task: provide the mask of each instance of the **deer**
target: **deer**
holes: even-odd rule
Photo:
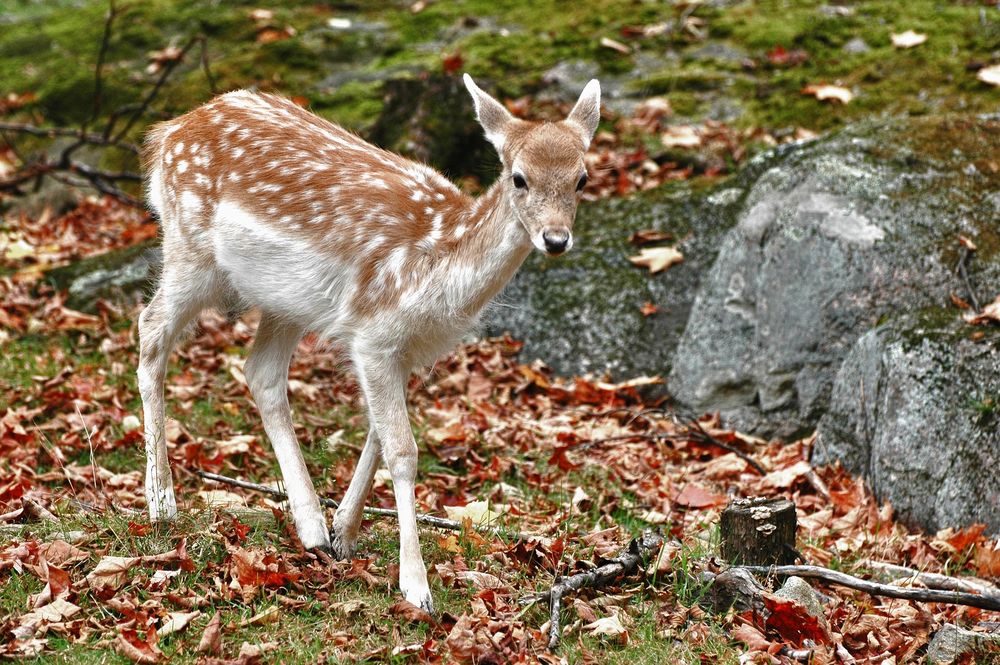
[[[587,174],[584,159],[600,118],[600,84],[591,79],[565,120],[540,122],[518,119],[465,74],[463,78],[483,132],[499,156],[501,175],[482,195],[472,198],[431,167],[389,152],[277,95],[243,90],[226,93],[179,117],[153,126],[147,133],[142,152],[147,202],[161,222],[162,266],[158,287],[138,318],[139,352],[137,379],[142,402],[146,459],[145,496],[151,523],[170,523],[178,514],[164,430],[164,386],[168,357],[185,329],[203,309],[260,310],[260,320],[243,373],[280,468],[296,533],[304,548],[349,560],[356,552],[363,510],[381,459],[389,471],[398,515],[400,592],[406,600],[432,613],[433,604],[417,534],[415,496],[418,450],[407,412],[406,389],[410,374],[452,349],[475,324],[484,307],[503,289],[533,249],[555,257],[572,248],[572,229]],[[353,367],[366,407],[370,430],[330,530],[293,429],[287,390],[289,365],[300,340],[307,332],[339,344]]]

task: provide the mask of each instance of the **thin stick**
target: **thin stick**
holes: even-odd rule
[[[158,78],[153,87],[141,101],[136,109],[122,128],[110,139],[115,142],[122,140],[132,127],[143,115],[157,96],[174,70],[183,60],[187,53],[204,37],[194,36],[181,49],[176,58],[165,63]]]
[[[713,436],[706,431],[704,429],[697,420],[692,420],[687,426],[692,437],[701,443],[708,443],[728,451],[736,455],[743,460],[762,476],[767,474],[767,470],[758,462],[752,457],[738,448],[722,441]]]
[[[9,131],[17,133],[50,138],[61,136],[73,137],[81,140],[88,144],[103,146],[110,146],[119,148],[137,155],[140,149],[137,145],[124,141],[114,142],[99,133],[88,133],[78,129],[66,127],[40,127],[26,123],[0,122],[0,131]]]
[[[859,563],[860,566],[870,569],[884,579],[893,579],[908,578],[921,583],[930,588],[954,591],[976,593],[987,595],[1000,595],[1000,589],[981,580],[960,578],[939,574],[921,571],[911,568],[890,563],[870,560],[866,560]]]
[[[660,548],[663,543],[662,536],[656,531],[646,530],[640,538],[632,540],[624,551],[616,557],[591,570],[566,577],[558,577],[549,591],[520,600],[522,604],[529,604],[545,600],[549,600],[549,633],[548,650],[556,650],[561,637],[561,601],[563,596],[570,591],[577,591],[584,587],[601,588],[617,579],[635,572],[644,561],[647,554]]]
[[[963,245],[961,254],[957,266],[960,277],[965,287],[971,303],[976,312],[980,312],[981,308],[970,280],[967,272],[966,265],[972,255],[972,251],[967,247]]]
[[[286,493],[279,490],[262,485],[196,469],[195,474],[202,478],[266,494],[283,500],[288,498]],[[473,525],[473,529],[481,533],[493,536],[508,538],[517,541],[525,541],[542,538],[541,536],[512,531],[499,527]],[[419,513],[415,516],[417,522],[433,527],[455,531],[462,531],[464,527],[462,522]],[[363,512],[368,515],[387,517],[398,519],[397,510],[364,506]],[[339,502],[325,497],[320,497],[320,503],[324,506],[334,508],[339,507]]]
[[[840,572],[817,566],[801,565],[785,565],[783,566],[740,566],[750,572],[768,575],[793,575],[802,577],[813,578],[865,592],[871,595],[926,602],[936,602],[970,606],[989,610],[1000,611],[1000,594],[972,593],[935,589],[922,589],[902,587],[868,581]]]

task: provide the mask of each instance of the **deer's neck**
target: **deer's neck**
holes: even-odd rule
[[[458,214],[460,224],[467,229],[447,257],[446,262],[451,279],[447,300],[452,312],[465,316],[475,316],[509,281],[521,265],[532,248],[529,237],[503,195],[498,181]]]

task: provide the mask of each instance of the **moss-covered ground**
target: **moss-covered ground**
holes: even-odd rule
[[[429,2],[418,13],[406,2],[317,3],[299,0],[272,4],[272,19],[254,21],[250,12],[268,5],[244,1],[153,0],[119,4],[119,15],[107,55],[104,108],[108,111],[131,101],[156,75],[144,72],[150,53],[202,33],[208,40],[208,54],[218,91],[251,86],[304,97],[318,113],[360,130],[373,123],[381,107],[381,83],[386,78],[441,71],[451,55],[450,67],[484,79],[503,96],[514,97],[539,90],[544,73],[561,62],[585,61],[621,95],[666,95],[679,115],[700,118],[722,115],[738,126],[780,131],[803,127],[817,132],[871,115],[994,111],[1000,92],[976,80],[975,69],[990,63],[1000,45],[1000,11],[983,3],[936,0],[861,0],[840,6],[802,0],[694,3],[611,0],[596,2],[465,0]],[[74,123],[89,118],[94,65],[108,3],[99,0],[7,1],[0,43],[0,92],[35,92],[38,101],[29,109],[54,124]],[[167,116],[189,108],[213,94],[193,53],[155,106]],[[838,107],[799,93],[805,85],[838,82],[857,93],[852,103]],[[889,35],[910,29],[928,35],[927,42],[909,50],[893,48]],[[258,44],[258,31],[269,26],[276,31],[293,28],[292,37]],[[627,54],[601,45],[601,38],[613,38],[630,48]],[[783,61],[781,53],[804,53]],[[650,26],[650,36],[636,36]]]

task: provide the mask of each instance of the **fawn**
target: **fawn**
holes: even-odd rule
[[[243,91],[229,93],[149,131],[143,153],[148,200],[162,224],[163,266],[160,287],[139,317],[140,355],[137,377],[143,405],[147,461],[145,491],[151,521],[172,521],[177,512],[164,432],[164,378],[169,353],[184,329],[204,307],[259,307],[262,319],[243,371],[280,466],[296,531],[303,545],[347,558],[354,554],[362,513],[381,456],[390,472],[398,511],[400,544],[400,589],[407,600],[427,610],[433,608],[416,529],[414,487],[418,452],[408,419],[404,392],[410,372],[449,350],[475,322],[480,311],[504,287],[533,247],[554,256],[572,247],[571,229],[586,176],[584,156],[600,119],[599,81],[590,81],[565,121],[530,122],[517,119],[465,75],[464,81],[473,100],[478,120],[500,157],[503,175],[481,196],[473,200],[432,168],[383,150],[279,96]],[[294,433],[287,396],[287,372],[294,349],[307,330],[341,343],[350,356],[367,404],[370,432],[330,532]]]

